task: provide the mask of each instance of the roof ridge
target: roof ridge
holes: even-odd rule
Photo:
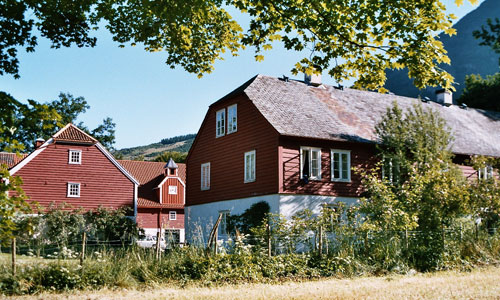
[[[98,140],[93,137],[75,125],[71,123],[68,123],[51,137],[57,141],[59,137],[60,136],[68,130],[73,129],[77,130],[78,132],[82,134],[93,142],[98,144]],[[85,140],[79,139],[74,139],[74,141],[83,141]],[[63,138],[63,140],[66,139],[67,141],[67,138]]]

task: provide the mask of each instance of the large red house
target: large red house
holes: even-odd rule
[[[416,104],[438,111],[450,127],[454,138],[452,147],[457,164],[474,155],[500,156],[500,113],[468,108],[452,105],[451,94],[444,92],[437,95],[438,101],[422,101],[418,99],[330,86],[318,83],[277,78],[258,75],[210,106],[188,156],[187,170],[186,233],[188,239],[201,235],[205,237],[219,213],[223,214],[220,233],[225,234],[225,215],[240,214],[252,204],[261,201],[267,201],[273,213],[279,213],[288,217],[307,207],[317,213],[323,205],[334,205],[339,201],[353,204],[361,195],[360,179],[351,168],[373,164],[374,159],[376,138],[374,127],[394,102],[405,110]],[[491,176],[491,168],[479,171],[479,176]],[[470,168],[464,167],[464,171],[470,172]]]
[[[167,236],[170,234],[177,239],[179,243],[184,243],[184,222],[185,184],[186,168],[185,164],[177,164],[171,159],[167,164],[159,162],[120,160],[119,163],[135,177],[139,181],[138,196],[137,222],[139,226],[145,230],[145,234],[153,236],[161,229]]]

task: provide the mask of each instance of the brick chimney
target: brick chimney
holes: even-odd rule
[[[36,139],[35,144],[35,149],[37,149],[44,144],[45,140],[41,138],[37,138],[39,139]]]

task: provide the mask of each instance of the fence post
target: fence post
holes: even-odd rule
[[[408,236],[408,230],[406,227],[405,232],[405,245],[407,251],[409,247]]]
[[[159,260],[160,254],[160,245],[161,233],[159,230],[157,233],[156,250],[156,259]]]
[[[318,247],[320,259],[322,257],[323,247],[323,227],[321,226],[319,226],[319,240]]]
[[[86,232],[83,232],[82,235],[82,246],[80,258],[80,265],[83,265],[83,262],[85,258],[86,246]]]
[[[271,240],[271,233],[270,226],[267,222],[266,226],[266,230],[267,246],[268,257],[271,257],[272,253],[271,254],[272,249]]]
[[[12,258],[12,275],[15,276],[16,274],[16,239],[14,236],[12,239],[12,246],[11,244],[12,250],[11,249]]]

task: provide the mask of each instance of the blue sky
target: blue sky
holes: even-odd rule
[[[0,90],[9,93],[17,99],[23,101],[30,99],[44,102],[56,99],[60,92],[68,92],[76,96],[83,96],[92,108],[78,119],[94,129],[107,116],[112,117],[116,125],[116,148],[132,147],[157,142],[164,138],[197,132],[209,105],[258,73],[273,76],[290,75],[291,67],[302,57],[300,53],[287,51],[279,46],[265,53],[265,61],[255,62],[253,48],[242,51],[238,57],[230,57],[216,63],[214,72],[199,79],[195,75],[187,73],[182,68],[170,69],[164,62],[167,56],[163,53],[147,53],[141,46],[120,48],[105,30],[100,30],[96,32],[98,42],[95,48],[76,48],[50,49],[50,44],[45,40],[39,38],[39,44],[34,53],[19,52],[21,78],[16,80],[11,76],[0,76]],[[454,0],[444,0],[449,12],[456,14],[459,18],[475,8],[467,1],[459,8],[454,4]],[[337,84],[330,78],[323,76],[323,82],[330,84]]]

